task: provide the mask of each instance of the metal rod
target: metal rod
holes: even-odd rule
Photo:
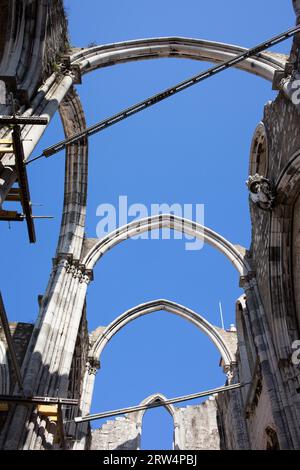
[[[224,321],[223,312],[221,301],[219,301],[219,306],[221,321],[222,328],[223,330],[225,329],[224,325]]]
[[[207,396],[215,394],[222,392],[226,392],[240,388],[248,384],[242,384],[238,383],[233,385],[225,386],[194,394],[179,397],[162,401],[155,402],[150,404],[142,405],[115,410],[101,413],[88,415],[81,417],[75,417],[74,420],[77,423],[89,421],[121,415],[145,410],[152,408],[160,407],[168,405],[196,399]]]
[[[47,117],[40,117],[36,116],[30,117],[19,116],[15,115],[16,116],[1,116],[0,119],[0,125],[18,125],[16,124],[23,125],[29,124],[34,125],[46,125],[50,122],[49,121]]]
[[[75,143],[84,138],[99,132],[153,105],[202,81],[246,60],[247,59],[263,51],[292,37],[300,31],[300,26],[297,26],[244,52],[238,55],[234,58],[226,61],[194,76],[176,85],[146,99],[90,127],[79,133],[75,134],[69,138],[63,140],[54,145],[43,150],[41,155],[30,160],[26,163],[30,163],[42,157],[48,157],[61,151],[68,145]]]
[[[1,292],[0,290],[0,316],[8,348],[11,358],[14,370],[15,370],[16,378],[19,387],[21,392],[23,393],[23,381],[21,373],[14,346],[10,331],[9,324],[4,304]]]
[[[80,400],[76,399],[72,399],[53,397],[43,397],[35,396],[29,397],[21,396],[23,397],[18,396],[8,395],[0,395],[0,402],[5,402],[3,403],[10,402],[15,403],[42,404],[65,405],[74,406],[78,406]]]

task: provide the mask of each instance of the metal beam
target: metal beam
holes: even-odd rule
[[[6,197],[5,201],[16,202],[20,202],[21,200],[21,192],[20,188],[11,188],[9,191],[8,195]]]
[[[146,99],[90,127],[79,133],[75,134],[69,138],[63,140],[54,145],[43,150],[42,154],[28,161],[30,163],[42,157],[48,157],[55,154],[64,149],[68,145],[72,144],[101,131],[117,123],[174,95],[221,72],[238,64],[249,58],[258,54],[263,51],[288,39],[300,32],[300,25],[293,28],[258,45],[238,55],[234,58],[226,61],[194,76],[176,85]]]
[[[12,139],[1,139],[0,142],[4,147],[0,149],[0,153],[8,153],[13,152],[15,156],[15,163],[19,187],[19,189],[12,189],[5,200],[10,201],[21,201],[23,212],[25,214],[19,214],[13,211],[2,211],[2,215],[0,212],[0,220],[19,221],[26,219],[30,244],[36,242],[36,238],[31,206],[29,186],[28,181],[24,155],[23,145],[21,135],[21,125],[42,125],[47,126],[49,122],[48,117],[32,116],[22,116],[16,115],[13,93],[10,94],[11,98],[13,115],[0,116],[0,125],[13,126]]]
[[[18,178],[18,182],[20,187],[21,202],[24,214],[26,219],[30,243],[35,243],[36,239],[35,230],[32,215],[32,211],[30,199],[30,194],[25,161],[22,141],[21,140],[21,131],[19,126],[15,125],[12,132],[15,157],[16,170]]]
[[[0,221],[17,222],[23,222],[25,219],[25,215],[16,211],[14,211],[0,210]],[[32,219],[54,219],[54,216],[36,216],[32,215]],[[12,201],[15,199],[6,199],[6,201],[8,200]]]
[[[96,414],[93,414],[81,417],[75,417],[73,421],[78,423],[111,417],[135,412],[165,406],[170,404],[174,404],[196,399],[207,396],[223,392],[226,392],[238,389],[246,385],[238,383],[233,385],[225,386],[194,394],[190,395],[187,395],[163,401],[154,402],[154,403],[115,410]]]
[[[23,391],[23,382],[21,373],[14,346],[10,331],[9,324],[4,304],[1,292],[0,290],[0,316],[8,348],[9,352],[11,356],[13,367],[15,371],[17,382],[22,393]]]
[[[34,125],[48,125],[49,121],[47,117],[40,117],[36,116],[30,117],[19,116],[15,115],[16,116],[0,116],[0,125],[29,125],[27,124]]]
[[[22,396],[4,395],[0,395],[0,402],[4,403],[31,404],[48,404],[59,405],[78,406],[80,400],[76,399],[72,399],[55,397],[44,397],[36,396],[28,397]]]
[[[19,213],[16,211],[14,211],[0,210],[0,221],[4,221],[13,222],[11,221],[23,222],[24,220],[24,215]]]

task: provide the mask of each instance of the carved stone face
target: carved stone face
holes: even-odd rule
[[[273,204],[274,198],[274,192],[272,187],[272,183],[267,179],[259,174],[255,174],[254,176],[250,176],[246,184],[247,184],[252,202],[256,204],[261,208],[267,210],[271,208]]]

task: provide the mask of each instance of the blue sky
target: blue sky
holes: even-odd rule
[[[87,235],[95,238],[97,222],[96,209],[101,202],[117,205],[119,195],[127,195],[129,203],[205,204],[205,224],[233,242],[249,248],[251,232],[246,181],[248,174],[249,150],[254,129],[262,117],[264,104],[275,96],[270,83],[236,70],[230,70],[121,123],[90,139]],[[106,325],[126,310],[140,303],[159,298],[173,300],[194,309],[213,323],[220,325],[218,302],[222,301],[226,327],[234,322],[235,301],[241,295],[237,273],[225,258],[208,246],[197,252],[184,250],[184,240],[129,240],[119,245],[102,259],[95,268],[95,280],[90,286],[87,299],[89,328]],[[160,1],[131,0],[127,1],[67,0],[65,4],[69,20],[71,44],[82,47],[92,43],[102,44],[138,38],[162,36],[182,36],[208,39],[250,47],[291,27],[295,22],[291,2],[272,0],[245,2],[239,0],[206,2],[170,0]],[[97,412],[136,404],[152,393],[160,392],[169,397],[190,393],[224,384],[225,377],[218,366],[219,354],[205,336],[190,324],[170,314],[159,312],[133,322],[112,339],[101,358],[101,369],[97,378],[92,411]],[[64,153],[42,160],[29,167],[32,201],[44,205],[34,207],[34,213],[54,215],[54,221],[36,221],[38,243],[32,247],[28,244],[25,224],[2,225],[1,239],[5,240],[7,249],[2,255],[1,284],[10,320],[34,322],[38,311],[37,296],[45,291],[57,240],[63,199]],[[85,77],[78,87],[89,125],[206,68],[209,64],[177,59],[162,59],[121,65],[101,70]],[[143,448],[170,448],[172,424],[165,410],[148,411],[144,418]],[[60,122],[56,115],[35,153],[61,139],[63,134]],[[286,42],[275,49],[287,53],[291,42]]]

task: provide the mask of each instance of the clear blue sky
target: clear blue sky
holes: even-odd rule
[[[96,237],[96,207],[102,203],[117,204],[119,195],[127,195],[129,203],[205,203],[205,223],[233,242],[249,247],[251,229],[249,220],[248,197],[245,181],[248,175],[249,149],[254,129],[262,117],[263,105],[275,96],[270,83],[236,70],[230,70],[119,124],[90,140],[87,236]],[[88,320],[90,329],[107,324],[126,310],[140,303],[158,298],[173,300],[192,308],[213,323],[220,325],[218,302],[222,301],[226,326],[234,321],[235,300],[241,295],[237,273],[225,258],[207,246],[199,252],[185,252],[183,240],[134,241],[130,240],[118,246],[99,262],[95,270],[95,279],[88,291]],[[290,27],[295,22],[291,1],[271,0],[244,2],[237,0],[208,2],[171,0],[159,1],[131,0],[127,1],[67,0],[66,4],[72,45],[83,47],[93,43],[102,44],[130,39],[161,36],[182,36],[215,40],[249,47]],[[190,393],[224,384],[225,377],[218,366],[219,354],[205,336],[193,326],[174,316],[159,312],[131,323],[111,341],[102,356],[102,367],[97,378],[92,411],[96,412],[136,404],[155,391],[170,397]],[[10,320],[34,322],[38,311],[37,296],[45,291],[58,235],[63,196],[64,158],[63,153],[30,166],[29,173],[33,201],[44,205],[34,208],[36,214],[54,214],[54,221],[36,221],[38,242],[35,246],[28,245],[25,224],[2,225],[1,239],[6,241],[6,252],[2,254],[1,284]],[[160,59],[107,68],[85,77],[79,89],[89,125],[205,68],[208,64],[176,59]],[[165,410],[147,412],[144,419],[143,448],[170,448],[172,423]],[[60,120],[55,117],[36,152],[59,140],[63,135]],[[288,53],[290,46],[288,41],[275,50]]]

